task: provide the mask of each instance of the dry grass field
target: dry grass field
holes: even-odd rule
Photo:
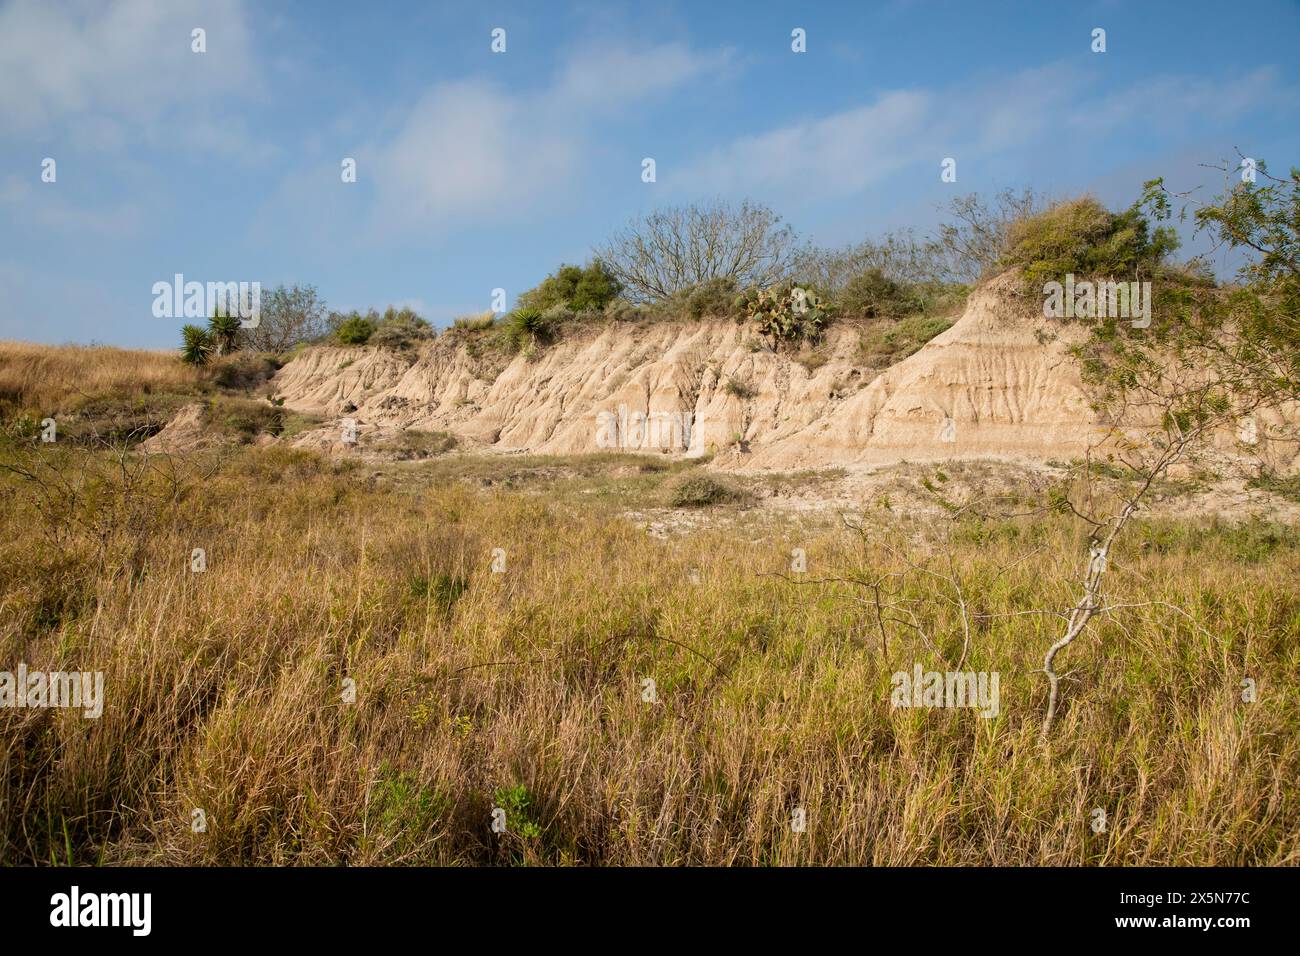
[[[1063,626],[1053,613],[1074,603],[1085,536],[1064,517],[917,519],[877,506],[862,535],[832,523],[752,523],[745,501],[703,506],[715,519],[690,533],[656,536],[626,516],[630,504],[659,501],[683,468],[622,456],[542,463],[555,480],[490,480],[521,471],[517,460],[458,459],[441,479],[396,481],[363,467],[276,447],[154,457],[9,437],[0,478],[0,660],[48,670],[103,671],[106,700],[99,720],[69,710],[0,708],[0,863],[225,864],[1084,864],[1293,864],[1300,860],[1300,593],[1300,536],[1285,525],[1154,519],[1134,525],[1113,558],[1105,613],[1062,658],[1064,705],[1046,745],[1038,738],[1047,698],[1042,656]],[[891,675],[915,667],[999,673],[1000,712],[891,707]],[[892,572],[913,624],[879,621],[869,584]],[[96,374],[119,375],[184,387],[180,372],[120,356]],[[53,376],[20,386],[28,399],[57,400],[70,386]],[[806,553],[806,572],[791,570],[794,548]],[[206,570],[192,571],[192,551],[203,548]]]
[[[154,393],[192,390],[199,384],[199,371],[177,361],[172,352],[121,349],[109,346],[53,346],[11,341],[0,341],[0,402],[22,407],[33,406],[50,410],[69,407],[78,400],[102,395],[141,396]]]

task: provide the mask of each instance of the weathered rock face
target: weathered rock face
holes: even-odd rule
[[[1086,333],[1080,325],[1044,319],[1014,293],[1014,276],[1004,276],[974,291],[958,321],[913,355],[880,373],[863,364],[859,327],[844,321],[828,331],[820,365],[773,352],[746,326],[727,319],[635,325],[616,323],[570,330],[561,341],[494,367],[489,357],[474,355],[456,335],[445,335],[414,352],[324,347],[307,350],[282,368],[273,385],[291,409],[332,418],[353,417],[362,431],[400,427],[451,432],[467,448],[569,455],[618,448],[679,454],[714,453],[718,468],[787,470],[951,458],[1062,459],[1079,457],[1100,433],[1070,346]],[[308,434],[299,443],[320,442]]]
[[[835,409],[791,435],[776,440],[753,454],[753,466],[774,468],[815,467],[819,462],[876,464],[907,459],[969,457],[1067,459],[1079,455],[1096,436],[1097,415],[1091,408],[1077,367],[1068,350],[1083,334],[1083,328],[1044,320],[1013,298],[1008,276],[973,293],[960,320],[913,355],[890,368]]]
[[[352,416],[359,422],[448,431],[467,441],[499,450],[554,454],[594,452],[614,448],[682,454],[724,451],[742,438],[753,447],[793,434],[838,407],[869,373],[856,363],[858,332],[848,327],[833,329],[827,340],[828,361],[811,373],[786,355],[771,353],[749,329],[727,319],[630,327],[616,324],[577,333],[538,352],[534,358],[515,357],[498,374],[447,336],[406,357],[374,349],[316,348],[285,365],[273,385],[291,409],[329,417]]]
[[[184,405],[163,429],[143,442],[141,446],[144,451],[151,454],[187,451],[210,446],[219,443],[207,426],[204,403],[195,402]]]

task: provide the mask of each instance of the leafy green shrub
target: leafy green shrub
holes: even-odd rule
[[[434,336],[434,331],[427,321],[410,309],[395,310],[389,306],[381,320],[376,326],[370,340],[372,344],[393,348],[403,349]]]
[[[341,345],[371,344],[391,348],[407,348],[419,341],[430,338],[436,334],[431,325],[413,310],[404,307],[399,310],[390,305],[382,315],[373,308],[363,314],[356,310],[346,313],[331,312],[329,316],[328,323],[333,339]]]
[[[591,312],[600,311],[621,292],[621,284],[600,260],[595,260],[584,267],[564,265],[533,289],[519,295],[519,306],[545,311],[555,306],[562,306],[574,312]]]
[[[698,319],[708,316],[719,317],[731,317],[737,314],[737,285],[733,277],[715,277],[682,290],[675,294],[669,302],[669,308],[673,314]]]
[[[452,802],[448,795],[425,785],[412,773],[395,773],[385,761],[380,768],[381,776],[376,782],[371,795],[375,829],[380,837],[389,843],[388,852],[397,856],[412,854],[417,861],[427,856],[432,859],[432,844],[439,829],[444,826],[451,814]]]
[[[907,286],[907,291],[921,313],[929,315],[952,315],[961,311],[964,306],[972,287],[964,284],[938,281],[913,282]]]
[[[24,411],[5,420],[2,434],[12,439],[24,441],[31,441],[37,438],[42,430],[40,416]]]
[[[708,474],[696,471],[684,474],[672,479],[667,485],[667,500],[672,507],[683,508],[704,507],[743,500],[744,496],[740,491],[730,484],[715,478]]]
[[[1000,263],[1002,267],[1022,267],[1027,291],[1038,292],[1047,281],[1062,281],[1064,275],[1113,277],[1153,273],[1180,244],[1174,231],[1166,227],[1152,228],[1137,206],[1115,215],[1092,197],[1057,203],[1040,213],[1010,224]]]
[[[577,312],[600,311],[623,290],[619,282],[603,263],[597,260],[587,266],[578,282],[568,306]]]
[[[368,343],[375,331],[375,326],[372,321],[355,313],[341,321],[335,330],[335,337],[340,345],[362,345]]]
[[[912,293],[909,287],[888,277],[878,268],[870,268],[851,278],[836,299],[836,306],[840,312],[868,317],[882,317],[891,318],[922,310],[922,305],[918,297]]]
[[[355,309],[348,312],[331,311],[328,315],[326,322],[328,333],[325,338],[337,340],[337,331],[344,323],[350,320],[364,320],[369,322],[372,327],[378,325],[381,320],[381,316],[374,308],[367,310],[364,314]]]
[[[521,784],[514,787],[496,789],[493,798],[496,806],[505,811],[505,821],[508,832],[525,839],[534,839],[540,837],[542,832],[541,826],[531,817],[532,799],[526,786]]]
[[[738,298],[737,305],[744,316],[755,322],[759,333],[770,338],[774,347],[782,343],[813,342],[818,340],[829,321],[834,310],[832,306],[824,302],[816,292],[798,283],[788,282],[782,285],[764,289],[749,289]]]

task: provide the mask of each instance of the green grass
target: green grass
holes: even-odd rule
[[[1263,490],[1279,496],[1289,501],[1300,502],[1300,475],[1295,475],[1283,477],[1267,471],[1248,482],[1249,487]]]
[[[875,368],[882,368],[896,363],[912,355],[933,338],[952,326],[953,320],[940,316],[914,315],[898,320],[882,320],[868,326],[860,336],[859,357],[863,364]]]

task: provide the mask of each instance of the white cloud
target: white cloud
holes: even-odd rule
[[[576,148],[562,136],[540,129],[523,104],[479,82],[439,85],[419,101],[394,139],[380,147],[362,151],[360,162],[370,161],[385,222],[398,225],[426,222],[525,203],[564,175],[576,159]]]
[[[1296,104],[1296,90],[1286,87],[1276,67],[1266,66],[1227,80],[1195,76],[1157,76],[1143,82],[1140,87],[1128,88],[1100,98],[1087,111],[1079,110],[1070,118],[1079,127],[1090,130],[1110,128],[1129,122],[1142,124],[1147,127],[1178,128],[1194,120],[1198,129],[1204,129],[1207,121],[1223,123],[1247,114],[1274,109],[1290,116]]]
[[[895,172],[916,163],[932,164],[937,182],[940,160],[951,155],[962,165],[1013,156],[1044,155],[1086,147],[1104,159],[1108,136],[1139,135],[1143,129],[1181,129],[1210,119],[1227,122],[1245,114],[1295,103],[1295,91],[1281,87],[1276,71],[1268,68],[1225,81],[1186,77],[1165,77],[1105,94],[1089,91],[1087,74],[1064,65],[1048,65],[977,85],[933,90],[898,90],[882,94],[869,104],[737,139],[704,155],[666,182],[671,188],[693,193],[760,194],[770,200],[819,200],[851,195],[885,182]]]
[[[702,192],[796,187],[821,191],[831,184],[837,192],[855,192],[916,158],[917,142],[934,110],[929,94],[904,91],[886,94],[870,105],[736,140],[691,165],[674,182]]]
[[[12,130],[41,130],[85,114],[114,117],[145,124],[172,108],[252,89],[256,75],[251,50],[251,37],[241,0],[113,0],[109,2],[73,2],[53,0],[17,0],[0,9],[0,120]],[[191,52],[191,32],[196,26],[207,30],[207,53]]]
[[[573,57],[548,86],[534,92],[511,94],[483,80],[438,84],[417,100],[392,138],[359,149],[359,160],[372,170],[377,196],[376,221],[380,228],[444,225],[469,216],[505,218],[551,198],[576,182],[584,155],[591,151],[596,112],[626,109],[640,100],[676,89],[728,65],[731,59],[726,50],[703,55],[675,43],[637,51],[615,46]]]
[[[11,222],[38,226],[75,235],[89,235],[116,240],[136,234],[144,222],[144,210],[140,204],[122,202],[99,208],[85,208],[75,205],[66,198],[58,183],[35,183],[10,175],[0,182],[0,209],[4,209],[4,218]]]
[[[1050,69],[1023,74],[993,88],[942,90],[899,90],[882,93],[872,103],[732,141],[687,166],[670,185],[696,192],[783,192],[812,199],[853,194],[885,180],[890,175],[917,162],[932,163],[937,178],[940,160],[951,155],[960,159],[976,152],[1017,146],[1040,132],[1046,112],[1064,102],[1073,85],[1068,74]]]
[[[643,50],[633,50],[623,47],[592,43],[580,54],[572,57],[547,98],[565,111],[574,113],[586,108],[623,109],[630,100],[668,91],[730,67],[734,58],[731,50],[723,49],[705,55],[679,44],[666,44]]]

